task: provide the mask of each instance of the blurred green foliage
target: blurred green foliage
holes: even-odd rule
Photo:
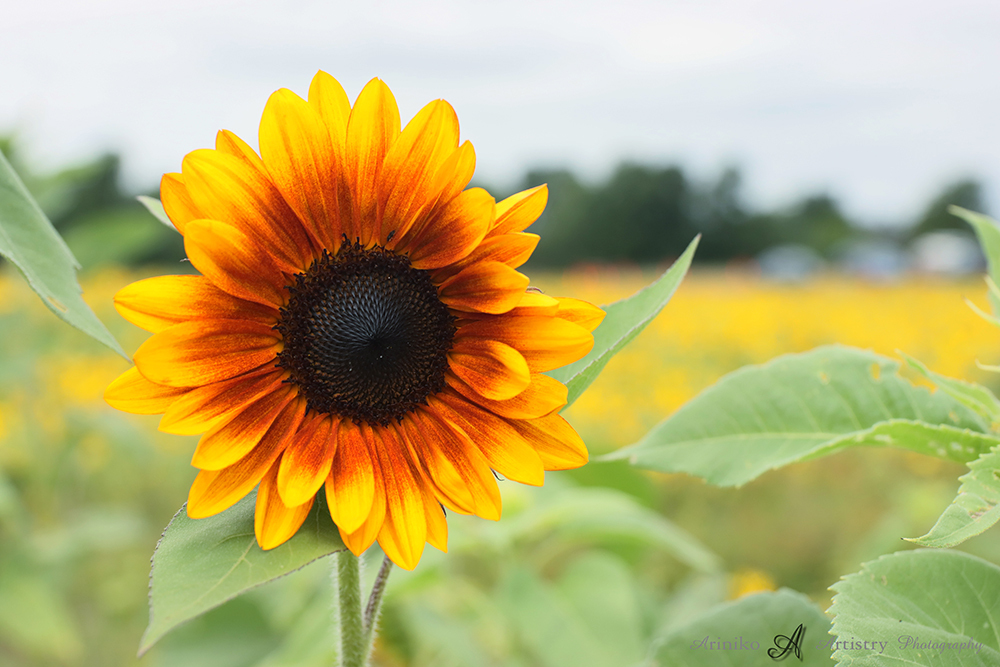
[[[874,450],[852,452],[770,473],[740,489],[720,489],[686,476],[642,473],[623,464],[591,464],[579,470],[549,474],[543,489],[503,482],[504,518],[499,523],[450,515],[449,555],[429,548],[416,572],[395,571],[390,579],[376,664],[387,666],[478,665],[559,667],[584,649],[596,651],[590,665],[638,664],[654,640],[715,603],[740,593],[781,584],[806,592],[824,608],[828,602],[827,586],[862,561],[901,547],[899,536],[921,534],[953,497],[958,466],[893,451]],[[306,667],[332,664],[331,591],[326,563],[321,562],[232,601],[170,634],[139,662],[134,656],[147,619],[146,591],[150,556],[162,530],[183,501],[195,471],[188,465],[195,439],[157,433],[156,418],[119,413],[102,403],[103,387],[127,366],[122,359],[53,319],[17,275],[0,274],[0,569],[0,667],[110,667],[140,664],[156,667]],[[147,335],[116,317],[110,303],[114,291],[140,276],[177,270],[173,267],[139,274],[109,268],[84,283],[91,305],[130,351]],[[970,551],[997,560],[1000,537],[993,531],[966,544]],[[368,574],[373,575],[381,555],[372,550]],[[590,441],[594,453],[608,450],[609,444]]]

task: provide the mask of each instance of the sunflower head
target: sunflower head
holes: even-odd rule
[[[270,97],[260,125],[259,154],[230,132],[219,132],[215,150],[197,150],[184,157],[181,173],[165,174],[160,185],[164,209],[184,238],[187,255],[200,275],[164,276],[135,282],[117,293],[115,305],[126,319],[154,334],[134,354],[134,365],[106,389],[108,403],[130,413],[161,414],[160,430],[181,434],[202,434],[191,463],[201,470],[190,490],[186,512],[195,519],[222,512],[257,487],[255,532],[262,549],[277,547],[297,532],[321,488],[345,544],[358,555],[376,540],[396,564],[412,570],[427,543],[445,551],[448,537],[444,509],[498,520],[501,502],[494,474],[526,484],[541,485],[545,471],[578,467],[588,460],[583,442],[557,412],[567,401],[566,387],[543,373],[587,354],[604,312],[585,302],[540,294],[519,271],[540,238],[523,231],[542,214],[548,193],[543,185],[497,202],[482,188],[467,188],[476,160],[470,142],[459,143],[457,116],[445,101],[430,102],[402,129],[393,95],[378,78],[366,85],[352,106],[338,81],[320,71],[312,81],[307,101],[284,89]]]

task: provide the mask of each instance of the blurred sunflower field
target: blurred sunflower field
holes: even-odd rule
[[[719,601],[783,585],[806,593],[826,609],[830,584],[863,561],[905,546],[898,537],[922,535],[953,497],[962,465],[892,449],[856,449],[770,473],[740,489],[712,487],[685,475],[648,474],[619,463],[594,463],[574,471],[550,473],[542,490],[503,483],[504,521],[495,523],[450,516],[449,557],[430,550],[416,572],[396,571],[388,589],[375,663],[385,665],[648,665],[650,639]],[[16,274],[7,268],[0,276],[0,580],[0,667],[153,665],[157,667],[327,665],[335,649],[328,622],[333,595],[324,566],[315,564],[214,610],[168,636],[139,661],[134,652],[147,621],[146,584],[152,550],[195,475],[189,463],[196,439],[157,433],[156,418],[116,413],[101,398],[106,385],[128,367],[123,359],[56,320]],[[747,271],[694,270],[662,313],[566,413],[595,456],[633,442],[720,376],[747,364],[837,341],[895,357],[898,348],[943,374],[997,387],[994,379],[975,365],[1000,362],[1000,334],[966,307],[965,297],[984,306],[984,286],[979,279],[953,281],[916,277],[878,283],[830,274],[797,284],[771,283]],[[655,272],[605,266],[532,276],[542,290],[607,304],[649,283]],[[106,267],[83,275],[84,297],[130,354],[146,335],[119,318],[111,306],[114,292],[140,277],[179,272],[171,266],[133,270]],[[968,543],[967,551],[997,558],[1000,542],[994,530]],[[381,555],[370,553],[369,579]]]

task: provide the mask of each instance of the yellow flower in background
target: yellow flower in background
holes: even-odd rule
[[[196,150],[185,157],[181,173],[164,175],[160,188],[164,209],[184,237],[187,256],[202,275],[164,276],[132,283],[114,299],[121,316],[154,334],[134,353],[135,366],[109,385],[105,397],[111,405],[131,413],[164,414],[159,429],[176,434],[203,434],[191,463],[201,470],[190,490],[186,512],[193,518],[209,517],[230,507],[257,486],[255,528],[258,544],[267,550],[284,543],[299,529],[322,486],[333,518],[347,546],[358,555],[376,540],[396,564],[412,570],[427,543],[445,551],[447,531],[443,508],[492,519],[500,518],[500,498],[493,471],[523,484],[542,485],[545,471],[578,467],[588,460],[584,443],[558,412],[567,400],[566,387],[542,373],[577,360],[589,351],[603,311],[580,300],[550,297],[528,289],[528,278],[516,270],[531,254],[540,238],[523,232],[542,212],[548,195],[544,185],[497,202],[482,188],[468,188],[476,159],[470,142],[459,143],[458,117],[442,99],[426,105],[401,131],[396,102],[383,81],[371,80],[351,107],[342,86],[323,71],[312,80],[307,101],[284,89],[270,96],[260,126],[260,156],[230,131],[219,132],[215,150]]]
[[[733,600],[755,593],[778,590],[776,584],[769,574],[763,571],[751,568],[744,568],[730,574],[728,599]]]

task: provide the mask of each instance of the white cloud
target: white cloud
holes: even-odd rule
[[[464,135],[476,144],[483,179],[508,182],[530,165],[565,163],[597,176],[622,158],[684,162],[706,174],[734,160],[746,168],[751,195],[764,204],[780,203],[808,188],[830,190],[861,215],[883,220],[911,215],[945,179],[969,173],[982,174],[991,186],[1000,183],[1000,136],[993,116],[1000,103],[1000,86],[992,65],[1000,60],[1000,6],[985,2],[928,3],[889,1],[814,3],[785,0],[674,2],[479,2],[195,2],[148,3],[41,0],[5,9],[6,37],[0,44],[0,128],[22,129],[29,146],[51,166],[105,148],[122,150],[132,184],[152,184],[162,171],[176,170],[184,153],[212,142],[216,128],[228,127],[253,143],[260,112],[271,90],[285,86],[304,94],[313,71],[322,67],[342,80],[352,95],[372,76],[384,77],[398,96],[404,117],[437,96],[450,100],[459,112]]]

